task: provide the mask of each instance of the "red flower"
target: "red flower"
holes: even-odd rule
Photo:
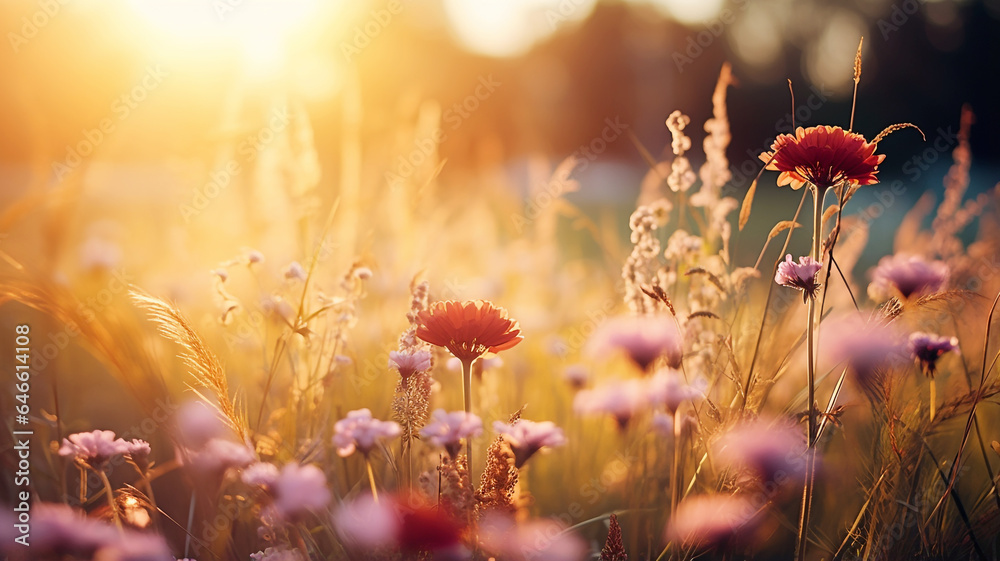
[[[512,348],[522,340],[518,322],[509,318],[506,310],[487,301],[477,300],[463,302],[447,301],[434,303],[430,308],[419,313],[418,318],[421,324],[416,331],[417,337],[431,344],[445,347],[455,356],[463,361],[473,361],[487,352],[494,353]]]
[[[805,129],[798,127],[794,135],[784,134],[778,136],[772,146],[772,151],[763,153],[758,157],[765,162],[770,162],[765,169],[781,172],[777,181],[778,185],[789,185],[796,190],[809,183],[821,189],[832,187],[844,181],[857,185],[869,185],[877,183],[878,164],[882,162],[885,156],[874,154],[876,143],[868,143],[862,135],[832,126],[813,126]]]

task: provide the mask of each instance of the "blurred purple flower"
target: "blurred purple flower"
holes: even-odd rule
[[[680,366],[683,357],[682,336],[674,320],[666,316],[621,316],[609,320],[599,327],[591,337],[588,343],[589,353],[602,357],[610,355],[617,351],[623,351],[644,373],[659,356],[666,356],[668,366],[675,368]]]
[[[516,523],[508,517],[497,513],[490,513],[481,522],[479,526],[480,537],[483,547],[500,559],[511,561],[581,561],[588,558],[588,548],[586,542],[557,522],[551,519],[538,519]]]
[[[567,366],[563,372],[563,379],[569,384],[571,388],[578,390],[583,388],[586,386],[589,379],[589,375],[587,367],[581,364],[573,364],[568,366]]]
[[[361,550],[370,551],[375,549],[394,545],[401,525],[400,517],[390,497],[377,502],[370,495],[362,495],[352,501],[344,502],[335,512],[333,516],[334,527],[343,540],[350,546]]]
[[[298,261],[293,261],[288,265],[283,274],[284,274],[285,279],[292,280],[305,281],[307,277],[307,273]]]
[[[779,264],[775,277],[775,282],[780,285],[801,290],[803,294],[803,301],[814,297],[816,291],[820,286],[816,278],[823,265],[809,256],[800,257],[798,263],[794,262],[791,255],[786,255],[785,261]]]
[[[129,458],[139,471],[144,474],[150,468],[149,457],[151,450],[150,445],[146,441],[138,439],[134,439],[127,443]]]
[[[28,558],[33,559],[89,559],[115,561],[174,561],[166,542],[159,535],[143,533],[130,530],[122,531],[105,522],[85,516],[80,512],[62,504],[38,503],[31,507],[30,537]],[[0,543],[0,554],[11,554],[14,560],[25,548],[11,538]]]
[[[69,457],[96,470],[102,469],[112,457],[129,453],[129,444],[121,438],[116,438],[114,431],[94,430],[96,431],[77,433],[65,438],[58,452],[60,456]]]
[[[220,416],[218,411],[212,406],[200,400],[193,400],[183,404],[175,416],[175,423],[182,443],[187,447],[193,449],[198,449],[204,446],[211,439],[224,437],[232,433]]]
[[[369,409],[365,408],[348,412],[347,417],[337,422],[334,427],[335,433],[333,440],[340,456],[347,457],[359,450],[364,454],[368,454],[379,440],[396,437],[401,433],[401,428],[397,423],[390,421],[381,421],[373,418]]]
[[[739,540],[742,535],[753,531],[760,520],[760,511],[747,499],[739,496],[721,495],[702,495],[687,498],[680,503],[675,514],[668,521],[666,534],[669,541],[677,541],[687,547],[709,548],[727,545]]]
[[[854,379],[873,402],[880,402],[884,397],[886,372],[891,368],[909,360],[908,352],[897,333],[889,326],[874,322],[869,322],[854,314],[844,317],[834,318],[823,324],[824,333],[829,333],[828,345],[824,345],[824,352],[829,353],[837,361],[847,361]]]
[[[872,282],[868,288],[869,295],[874,299],[882,300],[894,295],[898,296],[905,300],[939,292],[946,285],[949,274],[948,266],[944,262],[938,261],[927,261],[922,257],[914,255],[896,254],[897,255],[882,257],[873,273]]]
[[[299,550],[285,547],[269,547],[264,550],[250,555],[251,561],[304,561],[304,558]]]
[[[247,485],[263,487],[269,491],[273,489],[279,477],[279,470],[274,464],[263,462],[258,462],[247,467],[242,471],[241,480]]]
[[[574,409],[577,413],[586,414],[611,414],[618,424],[620,429],[624,430],[631,419],[637,414],[647,409],[650,404],[647,385],[644,380],[630,379],[629,380],[607,383],[593,389],[579,391],[574,400]]]
[[[409,351],[410,352],[391,351],[389,354],[389,368],[393,368],[397,370],[404,381],[414,374],[427,371],[431,368],[431,360],[432,356],[430,352],[425,350]]]
[[[655,412],[651,421],[651,427],[654,432],[660,436],[666,438],[672,438],[674,435],[674,423],[673,416],[662,412]]]
[[[461,448],[461,440],[481,435],[483,431],[483,425],[481,419],[474,414],[461,411],[447,412],[442,409],[437,409],[432,414],[432,420],[420,430],[421,437],[427,440],[432,446],[444,448],[452,458],[456,458]]]
[[[533,455],[544,447],[556,447],[565,445],[567,441],[564,435],[563,430],[550,421],[537,422],[521,419],[512,424],[507,424],[500,421],[495,421],[493,427],[496,432],[504,437],[505,441],[510,445],[515,457],[515,468],[520,468]]]
[[[791,479],[798,479],[804,472],[807,447],[804,434],[796,427],[790,423],[781,421],[771,421],[760,418],[740,423],[728,430],[715,442],[714,449],[715,453],[714,457],[725,468],[737,470],[748,470],[763,481],[781,485]]]
[[[685,402],[698,400],[704,398],[704,388],[706,384],[699,383],[692,385],[685,384],[679,371],[670,369],[661,369],[649,380],[648,387],[649,401],[653,404],[664,405],[669,413],[673,413]]]
[[[936,372],[936,363],[945,353],[954,351],[958,353],[958,339],[954,337],[948,337],[922,332],[914,332],[909,336],[908,347],[909,351],[928,377],[933,378]]]
[[[272,506],[281,517],[286,520],[292,520],[309,511],[318,511],[326,508],[330,501],[331,494],[327,486],[327,480],[324,472],[314,465],[301,465],[293,462],[283,466],[279,476],[275,482],[273,488],[274,501]]]
[[[214,476],[222,476],[228,469],[245,467],[256,461],[256,453],[246,445],[223,439],[216,438],[208,441],[202,448],[190,452],[190,466],[203,473]]]

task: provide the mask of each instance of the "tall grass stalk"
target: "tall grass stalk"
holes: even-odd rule
[[[808,539],[808,529],[814,484],[816,420],[814,405],[815,401],[815,357],[816,301],[815,297],[809,297],[807,308],[807,433],[806,470],[797,541],[797,561],[804,561]],[[810,185],[814,198],[814,208],[811,256],[816,262],[822,259],[821,251],[823,199],[827,189]]]

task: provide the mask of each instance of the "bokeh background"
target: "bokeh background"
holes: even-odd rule
[[[892,122],[914,122],[928,134],[927,145],[911,129],[884,142],[883,184],[904,180],[906,201],[939,187],[951,150],[934,149],[908,167],[943,132],[956,131],[962,104],[972,106],[973,194],[992,188],[1000,158],[996,103],[1000,57],[1000,3],[944,0],[812,1],[742,0],[737,2],[668,0],[622,1],[571,0],[350,2],[334,0],[11,0],[0,8],[6,47],[0,50],[4,79],[0,85],[0,197],[5,205],[29,192],[46,198],[73,182],[73,199],[96,202],[97,212],[59,217],[80,236],[127,236],[128,223],[88,232],[89,224],[114,205],[139,205],[143,221],[155,218],[167,242],[184,216],[163,210],[183,204],[233,155],[251,160],[267,143],[260,140],[276,103],[292,108],[290,135],[305,129],[312,136],[319,195],[329,203],[350,180],[377,181],[420,146],[399,131],[436,118],[446,133],[436,150],[445,162],[437,179],[450,190],[475,193],[469,172],[489,168],[509,187],[527,193],[530,162],[539,157],[555,163],[593,142],[610,118],[626,125],[655,157],[670,143],[663,119],[676,108],[694,119],[688,131],[699,147],[714,82],[723,62],[730,61],[739,84],[730,94],[732,193],[740,197],[749,184],[752,156],[791,126],[787,78],[795,85],[800,124],[849,124],[853,62],[858,37],[865,36],[863,79],[859,88],[855,129],[870,137]],[[619,205],[628,213],[647,167],[634,143],[622,134],[576,171],[582,187],[573,197],[582,205]],[[875,234],[891,232],[907,205],[889,205],[888,218],[873,226]],[[355,167],[343,144],[354,138],[366,164]],[[481,99],[469,99],[486,77],[498,84]],[[198,221],[237,227],[212,212]],[[275,216],[271,200],[253,212]],[[237,189],[249,188],[246,175],[233,179]],[[873,234],[872,254],[885,253]],[[114,130],[102,134],[102,121]]]
[[[737,83],[728,90],[730,183],[723,193],[741,200],[761,164],[756,156],[795,124],[848,126],[851,118],[854,58],[860,37],[865,37],[854,128],[870,139],[892,123],[911,122],[927,135],[905,128],[882,142],[881,184],[861,190],[845,212],[863,213],[865,250],[850,279],[861,295],[877,258],[893,252],[893,239],[903,217],[927,191],[940,200],[964,105],[976,115],[970,134],[972,160],[967,201],[993,190],[1000,176],[1000,1],[822,0],[4,0],[0,5],[0,266],[1,277],[53,289],[52,315],[3,299],[2,326],[31,322],[38,356],[56,349],[37,370],[32,402],[41,441],[56,442],[71,432],[104,428],[150,439],[158,462],[171,462],[172,442],[159,425],[147,433],[133,428],[192,396],[186,369],[127,296],[125,282],[176,303],[226,364],[234,398],[255,420],[265,394],[276,404],[259,438],[286,460],[300,451],[295,421],[328,443],[330,426],[348,410],[364,406],[387,418],[397,376],[385,367],[410,307],[410,280],[429,279],[433,298],[489,298],[509,308],[525,330],[526,342],[484,377],[477,404],[487,420],[504,419],[525,402],[533,419],[553,419],[566,427],[571,447],[532,467],[524,480],[537,501],[536,513],[576,524],[621,507],[620,443],[609,421],[577,418],[562,371],[579,359],[586,339],[603,319],[621,311],[621,266],[631,249],[628,224],[651,160],[670,162],[670,134],[663,122],[676,109],[690,115],[691,165],[698,170],[717,77],[727,61]],[[747,229],[733,235],[733,265],[753,265],[771,225],[791,217],[799,198],[764,175]],[[315,339],[295,338],[294,359],[271,366],[276,339],[286,336],[289,306],[320,301],[344,305],[315,331],[334,347],[311,347]],[[835,524],[858,497],[840,490],[855,483],[871,448],[863,441],[845,441],[825,497]],[[41,498],[57,501],[77,476],[52,450],[42,450],[35,468]],[[166,512],[185,513],[188,499],[179,469],[157,480]],[[459,373],[439,366],[435,407],[458,408]],[[66,315],[75,310],[94,313],[107,341],[66,332]],[[315,375],[332,386],[319,407],[288,399]],[[283,274],[290,262],[316,258],[308,302],[298,281]],[[800,383],[778,387],[774,401],[794,414]],[[549,180],[570,155],[578,159],[569,182]],[[801,255],[809,240],[800,233],[790,251]],[[358,285],[352,271],[371,268],[370,280]],[[596,473],[611,491],[588,488]],[[251,248],[267,258],[247,268]],[[995,260],[982,283],[995,285]],[[0,498],[12,497],[7,477]],[[5,342],[0,359],[13,363]],[[977,220],[963,234],[972,241]],[[962,329],[983,324],[973,316]]]

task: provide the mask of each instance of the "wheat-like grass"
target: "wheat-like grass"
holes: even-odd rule
[[[163,301],[137,289],[132,289],[129,294],[134,303],[145,310],[162,335],[178,344],[182,349],[179,356],[190,369],[190,373],[197,383],[213,392],[216,402],[215,406],[222,415],[223,419],[242,440],[249,442],[249,431],[245,414],[239,411],[234,399],[230,397],[229,388],[224,368],[220,360],[207,346],[188,321],[178,309]]]

